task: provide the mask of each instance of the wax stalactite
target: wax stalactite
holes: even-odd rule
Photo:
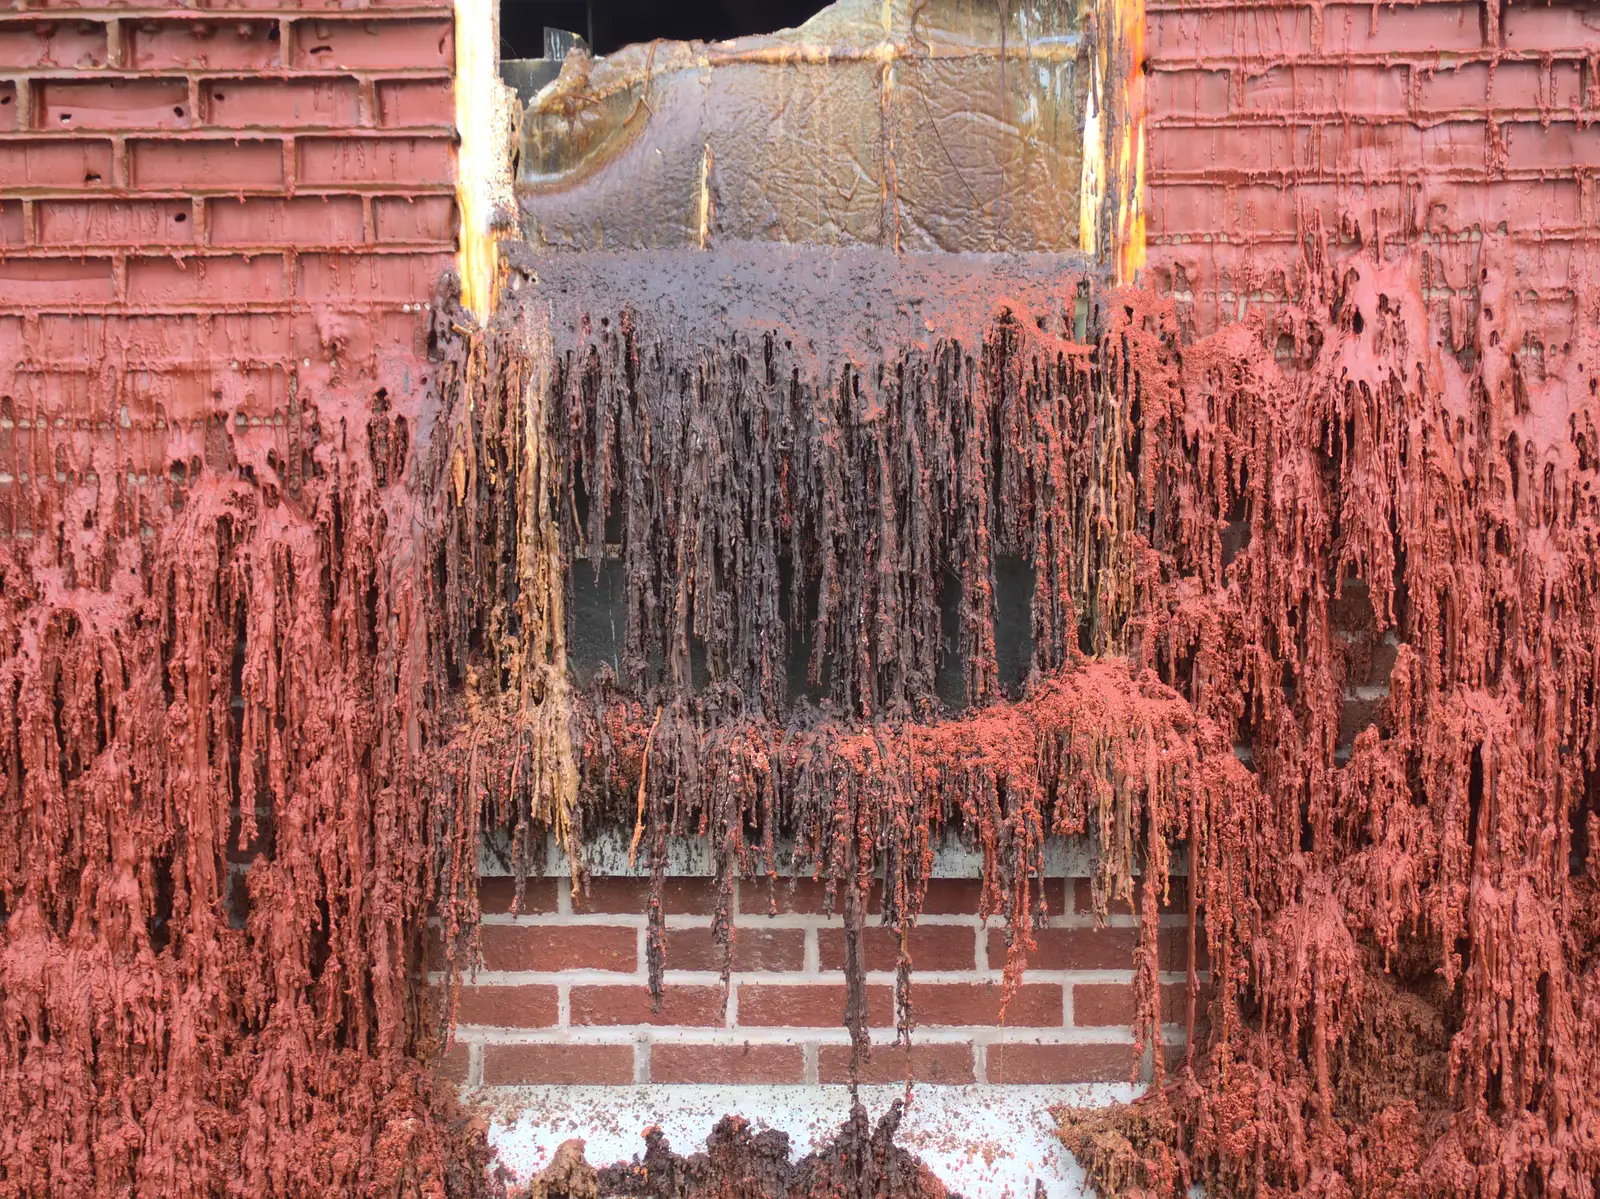
[[[1019,977],[1042,902],[1035,885],[1046,835],[1084,832],[1098,839],[1097,907],[1121,896],[1140,905],[1136,1033],[1149,1045],[1165,1021],[1188,1036],[1154,1054],[1156,1086],[1132,1108],[1059,1112],[1064,1136],[1105,1194],[1175,1194],[1194,1183],[1218,1194],[1566,1194],[1593,1184],[1599,1071],[1600,735],[1594,634],[1600,571],[1600,402],[1590,381],[1600,348],[1592,329],[1572,345],[1566,374],[1518,353],[1515,329],[1483,329],[1468,364],[1434,346],[1409,263],[1315,263],[1309,301],[1196,340],[1184,337],[1169,302],[1085,282],[1089,320],[1053,319],[1004,290],[968,297],[966,327],[881,336],[830,357],[827,328],[765,327],[723,312],[696,328],[597,283],[547,323],[541,503],[524,497],[496,551],[510,563],[530,521],[578,573],[618,562],[624,627],[613,668],[563,697],[573,739],[572,825],[632,827],[659,889],[670,835],[707,836],[720,879],[793,868],[828,881],[855,937],[863,914],[910,926],[941,834],[958,830],[981,849],[986,909],[1009,919],[1008,979]],[[1162,1011],[1153,937],[1166,879],[1180,851],[1191,879],[1189,997]],[[1031,564],[1031,674],[1024,687],[1001,681],[996,638],[998,562],[1015,556]],[[501,486],[474,501],[490,510],[521,490]],[[914,984],[897,1020],[914,1037]]]
[[[147,487],[96,447],[100,483],[53,489],[36,475],[19,510],[46,514],[31,538],[8,538],[0,555],[0,1100],[0,1191],[27,1195],[476,1194],[488,1188],[482,1133],[420,1060],[436,1048],[439,1022],[422,982],[435,855],[455,831],[431,817],[423,765],[443,684],[430,663],[422,539],[409,467],[418,397],[336,390],[308,375],[290,386],[294,465],[234,443],[231,421],[213,420],[204,455],[181,455]],[[71,443],[70,423],[31,412],[35,426]]]

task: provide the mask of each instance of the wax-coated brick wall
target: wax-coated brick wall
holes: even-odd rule
[[[1595,173],[1600,170],[1600,6],[1566,1],[1483,5],[1427,0],[1399,5],[1156,2],[1148,5],[1151,283],[1179,297],[1201,332],[1304,294],[1306,257],[1324,248],[1334,258],[1351,253],[1412,254],[1436,328],[1452,349],[1460,349],[1475,318],[1485,268],[1502,279],[1541,353],[1562,346],[1597,278]]]
[[[66,493],[95,479],[107,448],[136,489],[173,472],[199,452],[248,461],[253,447],[283,463],[321,388],[417,385],[423,307],[455,251],[452,10],[446,5],[413,4],[290,9],[256,3],[213,3],[205,7],[24,5],[0,4],[0,442],[0,535],[26,538],[46,528]]]

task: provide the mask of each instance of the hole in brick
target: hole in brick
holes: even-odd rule
[[[174,106],[174,115],[181,118],[184,114],[184,109],[180,106]]]
[[[310,48],[309,53],[313,55],[331,53],[332,47],[328,45],[315,46]]]
[[[213,100],[220,102],[225,100],[225,94],[220,91],[213,92]]]
[[[72,117],[72,113],[63,112],[60,116],[61,123],[66,124],[70,122]]]
[[[85,183],[97,183],[101,181],[101,175],[94,172],[88,172],[85,176]]]
[[[187,213],[179,212],[174,215],[175,222],[182,223],[187,220]]]

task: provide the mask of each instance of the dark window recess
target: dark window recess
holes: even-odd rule
[[[1035,585],[1035,572],[1031,563],[1021,557],[1001,556],[995,561],[995,630],[998,679],[1003,695],[1012,696],[1019,694],[1031,671],[1034,649],[1032,626],[1032,603]]]
[[[1032,626],[1032,604],[1036,575],[1032,564],[1021,557],[1001,556],[994,561],[993,587],[996,663],[999,687],[1004,697],[1017,697],[1031,672],[1034,649]],[[963,587],[960,578],[947,570],[941,592],[942,634],[945,648],[936,683],[938,698],[945,709],[956,712],[969,706],[964,681],[966,662],[961,643],[961,608]]]
[[[615,677],[621,680],[621,658],[625,642],[626,609],[624,600],[625,570],[620,557],[603,557],[597,572],[587,559],[576,560],[569,569],[569,592],[571,607],[571,623],[568,659],[575,681],[580,685],[587,685],[603,666],[609,666]]]
[[[799,25],[826,6],[818,0],[550,0],[500,0],[501,59],[537,59],[544,54],[546,27],[576,34],[599,55],[610,54],[626,45],[661,40],[717,41],[754,34],[770,33]]]
[[[825,656],[819,665],[819,679],[814,685],[811,681],[810,674],[814,629],[820,596],[820,583],[814,581],[806,586],[804,600],[805,609],[798,623],[791,621],[792,565],[785,557],[779,563],[780,579],[779,616],[785,623],[788,633],[787,684],[788,700],[792,705],[804,699],[819,704],[831,687],[831,663]]]

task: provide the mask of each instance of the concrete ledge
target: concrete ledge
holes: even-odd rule
[[[483,1109],[490,1119],[489,1139],[501,1162],[523,1184],[548,1163],[558,1145],[573,1136],[585,1139],[587,1160],[598,1166],[643,1155],[643,1129],[659,1124],[674,1150],[686,1155],[701,1149],[714,1124],[725,1114],[739,1114],[758,1127],[787,1132],[795,1160],[829,1140],[849,1113],[849,1092],[845,1086],[645,1085],[477,1088],[463,1092],[463,1101]],[[950,1190],[973,1199],[1076,1199],[1087,1194],[1082,1170],[1054,1136],[1048,1108],[1064,1103],[1099,1105],[1132,1099],[1140,1089],[1126,1084],[1088,1084],[1076,1086],[985,1085],[916,1087],[899,1133],[899,1143],[920,1156]],[[862,1086],[861,1098],[874,1122],[906,1091],[903,1086]]]

